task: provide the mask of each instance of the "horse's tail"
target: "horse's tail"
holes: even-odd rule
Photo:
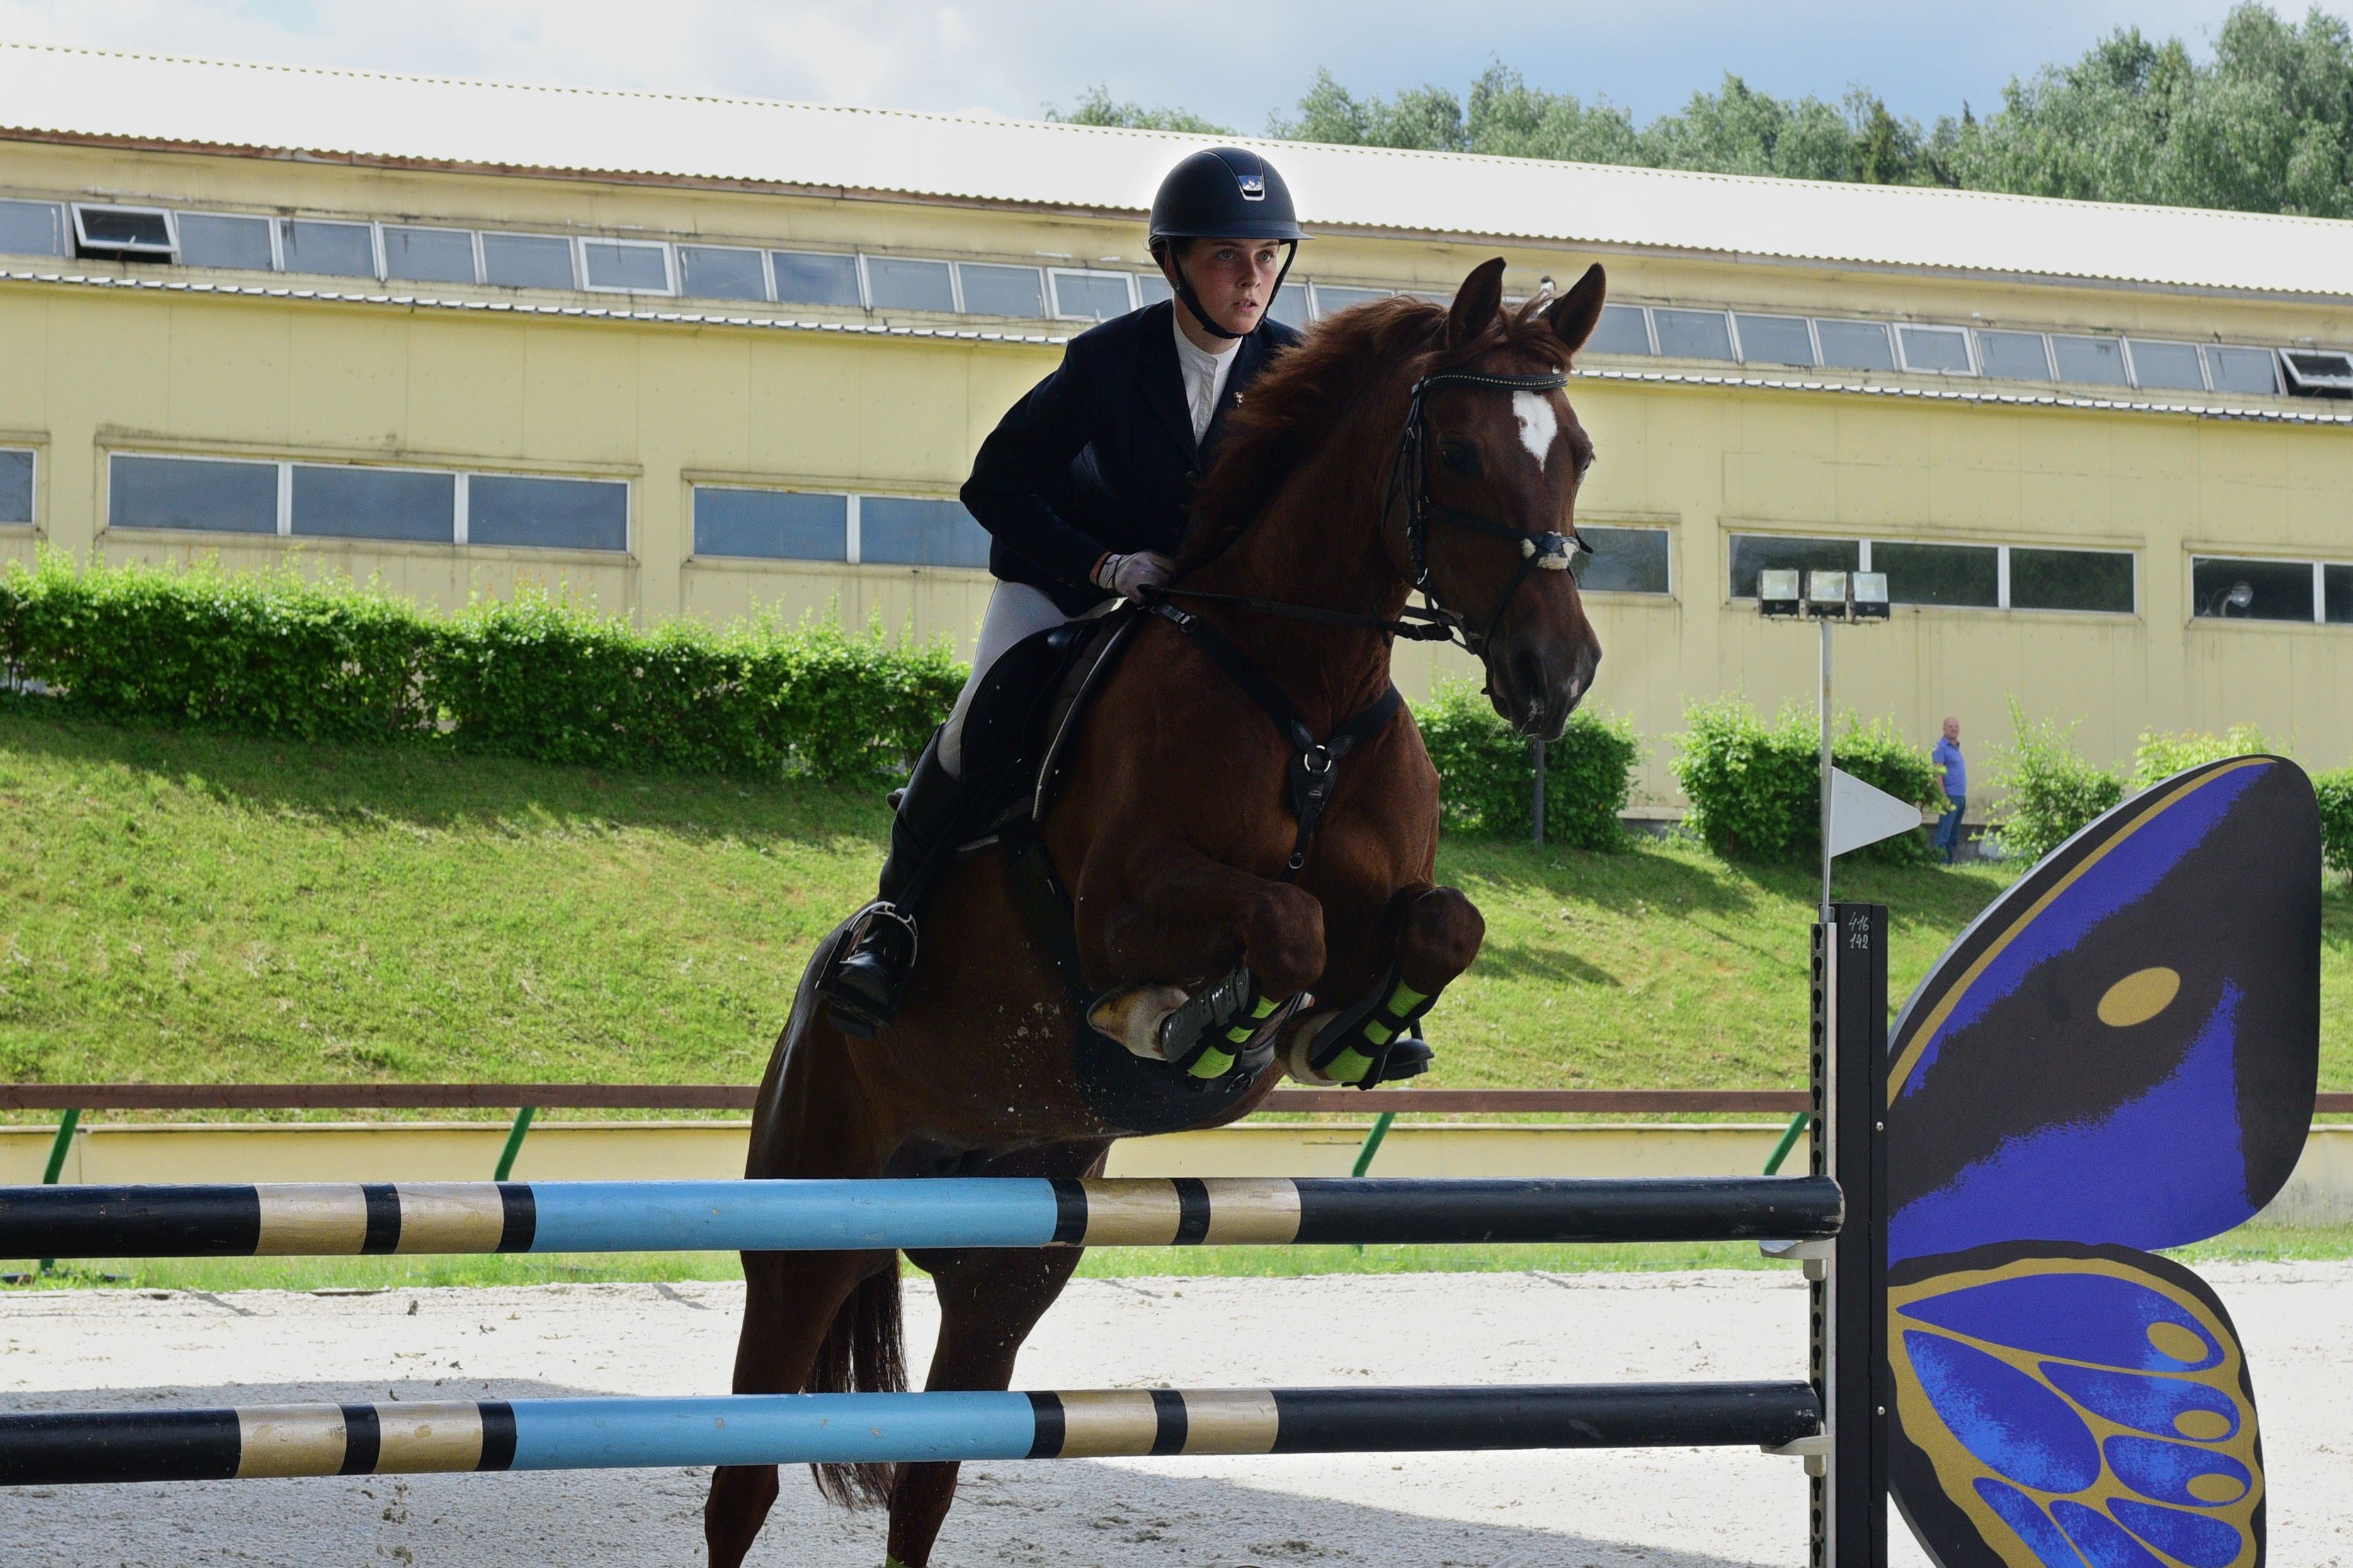
[[[906,1388],[898,1258],[893,1253],[889,1267],[860,1280],[839,1309],[814,1361],[807,1387],[810,1393],[902,1392]],[[888,1504],[894,1466],[880,1462],[815,1464],[811,1468],[818,1492],[830,1502],[851,1509]]]

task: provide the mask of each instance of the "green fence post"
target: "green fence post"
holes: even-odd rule
[[[1798,1112],[1792,1119],[1764,1168],[1763,1174],[1769,1176],[1776,1174],[1793,1148],[1801,1131],[1811,1116],[1811,1111]]]
[[[1351,1172],[1351,1177],[1363,1177],[1370,1166],[1395,1118],[1396,1111],[1383,1111],[1378,1113],[1354,1163]],[[1364,1246],[1360,1243],[1354,1246],[1354,1251],[1360,1256],[1364,1251]]]
[[[520,1108],[512,1123],[495,1169],[493,1181],[501,1182],[508,1180],[534,1115],[534,1108],[527,1105]]]
[[[43,1184],[58,1184],[81,1115],[79,1109],[69,1108],[64,1111],[52,1145],[43,1177]],[[52,1258],[38,1259],[38,1271],[46,1275],[54,1269],[56,1260]]]

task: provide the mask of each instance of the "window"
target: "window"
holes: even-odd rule
[[[1901,325],[1896,330],[1905,368],[1909,372],[1956,374],[1974,374],[1966,331],[1954,328]]]
[[[1894,371],[1895,363],[1887,328],[1879,322],[1819,320],[1814,322],[1823,366],[1862,370]]]
[[[1669,535],[1663,529],[1593,525],[1577,527],[1577,534],[1592,548],[1591,555],[1581,559],[1577,579],[1582,591],[1666,595],[1671,592]]]
[[[480,236],[484,281],[499,287],[567,289],[576,288],[571,241],[556,236],[486,233]]]
[[[108,524],[110,528],[196,530],[275,535],[278,531],[279,463],[115,454],[109,464]]]
[[[187,266],[271,271],[275,267],[269,221],[264,217],[211,214],[178,213],[179,260]]]
[[[470,478],[466,542],[474,544],[610,551],[628,549],[628,485],[623,481],[478,474]]]
[[[2326,622],[2332,624],[2353,624],[2353,564],[2332,564],[2322,566],[2323,586],[2323,616]]]
[[[364,224],[290,219],[280,224],[285,269],[290,273],[374,278],[377,277],[372,226]]]
[[[129,259],[171,260],[176,248],[171,214],[159,209],[76,205],[72,209],[78,253],[84,256]]]
[[[1320,319],[1330,316],[1355,306],[1391,297],[1389,290],[1361,288],[1342,287],[1315,283],[1313,289],[1316,316]]]
[[[696,555],[848,562],[849,499],[847,495],[752,489],[696,486],[693,494],[694,552]]]
[[[471,283],[477,281],[473,233],[463,230],[385,226],[382,230],[386,278],[400,280]]]
[[[1310,322],[1309,294],[1307,285],[1301,283],[1285,283],[1277,292],[1276,299],[1267,313],[1270,318],[1294,329],[1303,331]]]
[[[1734,358],[1728,318],[1724,312],[1656,308],[1651,312],[1661,355],[1675,358],[1729,361]]]
[[[2211,344],[2203,349],[2211,386],[2215,391],[2272,395],[2278,391],[2275,368],[2270,350]]]
[[[2136,383],[2139,387],[2201,391],[2207,388],[2198,347],[2194,343],[2133,339],[2126,340]]]
[[[2000,607],[2000,547],[1872,541],[1866,570],[1885,573],[1892,604],[1993,608]]]
[[[1038,318],[1047,315],[1042,272],[1037,268],[965,263],[959,266],[965,312],[996,316]]]
[[[868,257],[864,260],[873,309],[950,312],[955,309],[953,283],[948,262],[900,258]]]
[[[656,242],[584,238],[581,243],[584,279],[590,290],[671,293],[668,246]]]
[[[1054,314],[1060,317],[1106,321],[1126,313],[1134,308],[1132,274],[1053,269],[1049,273],[1054,299]]]
[[[2010,547],[2009,552],[2009,607],[2015,609],[2052,609],[2129,614],[2135,611],[2134,559],[2129,552]]]
[[[1586,345],[1587,352],[1628,356],[1647,356],[1652,353],[1645,311],[1639,306],[1605,305],[1599,321]]]
[[[2127,384],[2120,342],[2115,338],[2094,338],[2053,335],[2051,340],[2060,382],[2120,385]]]
[[[1173,297],[1173,290],[1166,276],[1158,273],[1134,275],[1139,306],[1146,306],[1168,300]],[[1290,321],[1291,318],[1282,314],[1280,303],[1273,313],[1277,319]],[[1285,288],[1296,288],[1296,284]]]
[[[31,450],[0,448],[0,524],[30,524],[33,521],[35,455]]]
[[[2053,378],[2048,347],[2042,333],[2002,331],[1980,331],[1977,335],[1984,375],[2006,379],[2047,381]]]
[[[756,249],[683,245],[678,247],[681,295],[696,298],[765,301],[768,297],[763,253]]]
[[[299,536],[378,539],[452,543],[455,540],[457,476],[451,473],[406,470],[347,465],[314,465],[290,464],[290,532]]]
[[[2316,621],[2316,574],[2312,562],[2269,559],[2192,558],[2193,616],[2202,617],[2307,622]]]
[[[956,500],[869,496],[860,498],[859,509],[859,559],[863,563],[938,567],[986,567],[990,538]]]
[[[58,256],[63,252],[62,208],[54,204],[7,200],[0,201],[0,254]]]
[[[1736,534],[1730,540],[1730,597],[1756,598],[1758,572],[1768,569],[1794,568],[1803,571],[1820,570],[1859,571],[1860,549],[1856,541]]]
[[[2280,358],[2290,394],[2301,396],[2353,396],[2353,355],[2340,351],[2288,349],[2281,351]]]
[[[771,254],[776,299],[780,302],[860,307],[861,300],[857,260],[854,255],[778,251]]]
[[[1816,363],[1810,331],[1804,318],[1743,314],[1735,316],[1743,361],[1751,363],[1771,363],[1810,367]]]

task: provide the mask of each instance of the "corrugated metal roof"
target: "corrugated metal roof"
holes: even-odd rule
[[[1207,137],[766,100],[539,87],[0,43],[0,132],[575,174],[758,184],[1142,213],[1164,169]],[[1400,151],[1278,142],[1261,144],[1286,173],[1306,225],[2031,278],[2091,279],[2176,289],[2353,300],[2353,223]]]

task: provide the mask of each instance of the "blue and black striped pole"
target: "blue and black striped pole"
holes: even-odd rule
[[[62,1485],[316,1476],[816,1463],[915,1462],[1131,1456],[1784,1445],[1820,1428],[1820,1403],[1807,1383],[1708,1384],[1036,1393],[965,1392],[391,1403],[0,1415],[0,1485]]]
[[[1843,1207],[1835,1182],[1815,1178],[1552,1179],[937,1179],[28,1187],[0,1188],[0,1257],[117,1258],[709,1250],[878,1250],[973,1247],[1554,1243],[1800,1238],[1835,1234]]]

